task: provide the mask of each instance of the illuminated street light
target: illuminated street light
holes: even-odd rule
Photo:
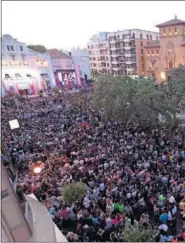
[[[41,172],[41,168],[39,167],[34,167],[33,171],[35,174],[39,174]]]
[[[42,170],[41,164],[42,165],[40,161],[36,163],[33,165],[33,171],[35,174],[39,174]]]

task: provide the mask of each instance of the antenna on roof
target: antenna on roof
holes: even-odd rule
[[[175,15],[175,19],[177,19],[177,15]]]

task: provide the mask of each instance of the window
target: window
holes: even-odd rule
[[[141,60],[143,63],[144,61],[144,57],[142,55]]]
[[[140,41],[140,46],[143,46],[143,41]]]
[[[140,39],[143,39],[143,34],[140,34]]]
[[[143,62],[142,65],[142,69],[145,69],[145,66]]]
[[[8,51],[10,51],[10,46],[6,45],[8,46],[6,46]]]
[[[20,56],[22,57],[23,62],[26,61],[26,56],[24,55]]]
[[[156,36],[156,40],[158,40],[158,36]]]
[[[31,74],[26,74],[26,77],[32,77]]]
[[[149,40],[149,35],[147,35],[147,40]]]
[[[169,34],[171,34],[171,28],[169,28]]]
[[[154,54],[154,51],[152,49],[152,54]]]
[[[133,33],[133,39],[135,39],[135,33]]]
[[[10,78],[10,75],[9,74],[5,74],[5,78]]]
[[[159,54],[159,50],[156,50],[156,53]]]
[[[144,50],[142,48],[141,50],[141,54],[143,55],[144,54]]]
[[[109,67],[109,63],[107,63],[107,67]]]
[[[165,36],[166,34],[166,29],[163,30],[164,34]]]
[[[152,35],[150,35],[150,40],[152,40]]]
[[[15,55],[11,55],[12,60],[15,61]]]
[[[1,199],[2,199],[8,196],[9,194],[6,188],[5,190],[1,191]]]
[[[150,52],[148,49],[148,54],[149,56]]]
[[[22,77],[21,76],[19,73],[15,73],[15,77],[18,78]]]
[[[11,47],[11,51],[14,51],[14,47],[12,45]]]
[[[175,34],[177,34],[177,28],[176,26],[174,32],[175,30]]]
[[[23,47],[21,45],[20,47],[20,51],[23,51]]]

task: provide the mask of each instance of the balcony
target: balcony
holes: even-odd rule
[[[126,70],[129,71],[133,71],[135,69],[132,67],[126,67]]]
[[[131,59],[130,61],[126,61],[126,64],[132,64],[132,63]]]
[[[129,53],[130,54],[126,53],[125,52],[125,57],[131,57],[133,55]]]
[[[132,40],[130,38],[126,38],[125,40],[124,38],[124,42],[130,42]]]
[[[33,235],[32,237],[33,241],[44,242],[68,242],[66,238],[65,237],[52,220],[48,212],[46,207],[41,203],[38,201],[34,194],[28,194],[30,195],[25,195],[26,200],[25,211],[25,218],[26,218],[31,229],[32,229]]]
[[[120,62],[117,60],[112,60],[111,63],[114,64],[118,64]]]
[[[125,48],[124,46],[125,50],[129,50],[133,47],[129,46],[125,46]]]
[[[110,55],[110,56],[115,57],[119,56],[118,55],[117,53],[113,53],[111,54]]]

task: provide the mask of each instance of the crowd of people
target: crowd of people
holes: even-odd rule
[[[70,242],[77,241],[81,242],[124,241],[124,228],[140,227],[144,230],[151,229],[157,230],[153,241],[169,242],[185,241],[185,132],[181,129],[177,129],[172,143],[167,132],[163,128],[145,129],[136,124],[130,124],[126,127],[115,121],[107,121],[101,112],[94,108],[90,94],[82,93],[69,94],[65,96],[60,94],[51,94],[47,97],[31,98],[17,102],[13,99],[7,98],[2,101],[2,135],[5,146],[10,156],[11,160],[19,175],[17,192],[22,191],[26,194],[34,193],[38,199],[47,207],[50,215],[59,228]],[[64,201],[61,190],[62,185],[80,181],[86,184],[85,194],[82,199],[70,205]],[[40,160],[44,166],[43,173],[34,174],[31,167]],[[10,131],[8,121],[15,118],[19,120],[20,129]]]

